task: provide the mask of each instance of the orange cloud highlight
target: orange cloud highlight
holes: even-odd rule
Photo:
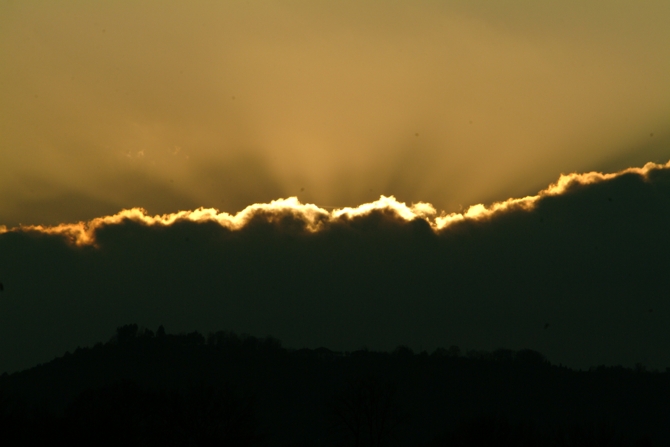
[[[211,208],[201,208],[194,210],[151,216],[142,208],[125,209],[114,215],[96,218],[87,222],[69,223],[52,226],[20,226],[9,229],[5,226],[0,226],[0,234],[10,232],[36,232],[53,235],[60,235],[76,246],[96,245],[96,231],[105,226],[118,224],[129,220],[149,226],[168,226],[180,221],[205,222],[215,222],[222,226],[231,230],[239,230],[253,219],[262,219],[268,222],[276,222],[285,217],[290,216],[303,222],[307,231],[314,232],[320,231],[330,224],[365,216],[376,211],[388,211],[403,220],[424,219],[436,233],[444,230],[454,223],[469,220],[483,220],[492,218],[496,214],[514,210],[531,211],[542,197],[560,195],[579,185],[587,185],[607,181],[626,174],[638,174],[646,179],[653,170],[670,169],[670,161],[665,164],[648,163],[640,168],[630,168],[616,173],[608,174],[593,172],[580,174],[574,173],[561,175],[557,182],[535,195],[521,198],[513,198],[486,206],[482,204],[473,205],[461,213],[438,213],[432,204],[421,202],[409,206],[396,200],[394,196],[380,196],[379,200],[354,207],[337,208],[329,211],[314,204],[303,204],[295,197],[275,200],[268,203],[250,205],[234,215]]]

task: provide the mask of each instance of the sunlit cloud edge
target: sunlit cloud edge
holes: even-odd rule
[[[198,223],[207,222],[215,222],[223,227],[233,231],[242,229],[253,219],[261,219],[272,224],[288,216],[303,222],[305,230],[311,232],[318,232],[339,221],[356,219],[374,212],[386,212],[406,221],[417,219],[424,219],[436,233],[442,232],[455,223],[470,220],[474,221],[490,219],[498,214],[514,210],[531,211],[542,197],[562,195],[576,186],[604,182],[626,174],[636,174],[646,179],[653,170],[670,169],[670,160],[667,164],[648,163],[641,167],[633,167],[614,173],[605,173],[597,172],[562,174],[557,181],[534,195],[521,198],[512,198],[488,205],[474,204],[462,212],[447,213],[443,211],[438,212],[431,203],[420,202],[409,205],[399,201],[393,196],[380,196],[379,200],[354,207],[346,207],[327,210],[315,204],[302,204],[296,196],[274,200],[269,203],[261,203],[253,204],[235,214],[226,213],[214,208],[201,208],[151,216],[142,208],[125,209],[116,214],[73,223],[64,223],[54,226],[32,225],[22,225],[11,228],[0,226],[0,234],[12,232],[33,232],[64,237],[71,244],[77,246],[96,245],[96,232],[102,227],[120,224],[127,220],[149,226],[169,226],[178,222],[189,221]]]

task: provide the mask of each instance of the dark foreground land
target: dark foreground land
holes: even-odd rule
[[[549,364],[540,353],[529,351],[461,352],[455,347],[417,354],[402,346],[391,353],[360,351],[339,354],[324,348],[313,350],[286,350],[273,338],[260,339],[221,332],[205,337],[198,333],[169,335],[161,328],[155,333],[130,325],[120,328],[108,343],[80,349],[42,365],[0,378],[0,428],[3,438],[22,440],[11,445],[86,445],[135,446],[326,446],[627,446],[670,445],[670,372],[648,372],[642,368],[602,367],[580,372]]]

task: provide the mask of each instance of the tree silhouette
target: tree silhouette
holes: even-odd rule
[[[207,386],[194,387],[185,393],[146,390],[131,381],[123,381],[103,388],[88,390],[81,395],[67,408],[66,413],[70,425],[76,428],[78,439],[82,444],[101,445],[147,445],[212,446],[227,445],[245,447],[252,446],[260,440],[257,430],[252,400],[248,397],[241,397],[228,390]]]
[[[364,378],[345,381],[345,386],[329,405],[329,409],[336,420],[336,424],[347,433],[355,447],[381,447],[387,444],[399,426],[406,420],[406,416],[401,413],[396,398],[397,391],[394,385],[381,381],[378,377],[370,376]]]
[[[133,341],[137,337],[138,331],[138,324],[128,324],[117,328],[115,338],[116,342],[120,345],[124,345],[129,343]]]

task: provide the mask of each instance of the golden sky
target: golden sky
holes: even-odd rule
[[[424,201],[450,212],[469,205],[536,193],[564,172],[617,169],[670,159],[670,4],[667,0],[441,1],[95,1],[0,1],[0,224],[52,224],[116,213],[123,208],[142,207],[155,214],[205,206],[235,212],[252,203],[292,196],[322,206],[354,206],[386,194],[408,202]]]

